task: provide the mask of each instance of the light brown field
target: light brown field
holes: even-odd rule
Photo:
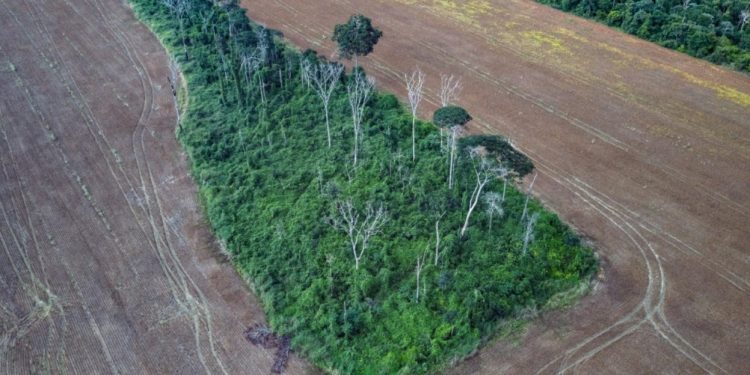
[[[460,103],[475,116],[471,131],[503,134],[535,161],[539,175],[534,194],[592,241],[601,258],[603,268],[592,293],[569,311],[546,313],[532,324],[519,340],[493,342],[451,372],[460,373],[614,373],[735,374],[750,373],[750,229],[750,77],[729,71],[525,0],[460,1],[438,0],[243,0],[250,17],[280,31],[297,45],[332,55],[331,29],[354,13],[365,13],[386,33],[370,57],[359,60],[384,88],[405,97],[401,76],[418,65],[429,75],[429,105],[423,109],[426,117],[434,107],[439,73],[449,72],[463,77],[465,88]]]
[[[176,113],[169,83],[168,58],[155,37],[136,20],[124,1],[78,0],[0,0],[0,197],[0,374],[268,374],[275,353],[247,344],[241,334],[247,325],[264,320],[262,312],[241,278],[219,256],[215,243],[199,211],[196,189],[174,136]],[[302,373],[308,367],[293,357],[289,372]]]

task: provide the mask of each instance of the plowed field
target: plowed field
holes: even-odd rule
[[[176,110],[168,78],[170,74],[168,57],[154,36],[136,20],[124,1],[0,0],[0,177],[0,373],[111,374],[268,374],[275,353],[246,343],[242,334],[246,326],[265,318],[245,283],[220,256],[197,203],[197,192],[175,138]],[[306,366],[294,357],[290,364],[290,373],[304,372]]]

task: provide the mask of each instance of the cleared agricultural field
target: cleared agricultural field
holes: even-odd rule
[[[241,332],[247,325],[263,321],[264,316],[245,283],[221,257],[196,203],[196,189],[174,136],[176,114],[170,84],[169,60],[155,37],[136,19],[123,1],[1,1],[0,6],[0,138],[0,373],[131,374],[268,373],[275,353],[246,343]],[[292,357],[288,373],[303,373],[307,367],[302,361]]]
[[[311,47],[331,56],[334,50],[330,38],[332,27],[360,11],[385,32],[373,55],[359,61],[388,90],[405,95],[401,76],[418,65],[429,75],[429,98],[434,104],[440,72],[463,76],[465,89],[460,101],[475,117],[473,132],[503,133],[533,159],[540,173],[534,191],[546,204],[593,241],[602,259],[603,269],[591,294],[570,311],[544,314],[518,339],[492,343],[455,369],[453,373],[699,373],[750,373],[750,298],[750,233],[746,224],[750,214],[750,78],[631,37],[592,22],[576,18],[528,1],[358,0],[347,1],[245,0],[251,18],[281,31],[301,48]]]

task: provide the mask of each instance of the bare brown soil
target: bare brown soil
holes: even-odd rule
[[[124,1],[79,0],[0,0],[0,239],[0,374],[52,373],[57,374],[267,374],[271,370],[275,350],[248,344],[242,335],[246,326],[264,322],[263,312],[242,279],[220,256],[196,201],[197,192],[174,136],[176,114],[169,82],[168,58],[155,37],[136,20]],[[292,356],[288,373],[304,373],[309,367]]]
[[[592,293],[570,310],[542,314],[518,340],[502,340],[489,344],[474,357],[458,365],[451,373],[616,373],[733,374],[750,373],[750,229],[750,77],[709,64],[525,0],[461,1],[439,0],[243,0],[250,17],[280,31],[297,45],[332,55],[331,29],[354,13],[365,13],[386,33],[372,56],[359,60],[379,81],[381,87],[405,96],[401,76],[418,65],[429,75],[429,101],[423,112],[426,117],[434,108],[439,73],[447,72],[462,76],[466,87],[460,101],[475,117],[471,131],[504,134],[535,161],[539,174],[533,193],[593,242],[604,265]]]

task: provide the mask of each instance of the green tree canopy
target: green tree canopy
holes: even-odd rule
[[[433,122],[440,127],[447,128],[454,126],[462,126],[472,120],[472,118],[466,110],[458,106],[446,106],[435,111],[433,117]]]
[[[350,17],[347,23],[335,25],[333,39],[339,45],[339,52],[341,56],[347,59],[358,56],[365,56],[373,51],[375,45],[382,35],[381,31],[373,27],[370,19],[361,14],[357,14]]]

